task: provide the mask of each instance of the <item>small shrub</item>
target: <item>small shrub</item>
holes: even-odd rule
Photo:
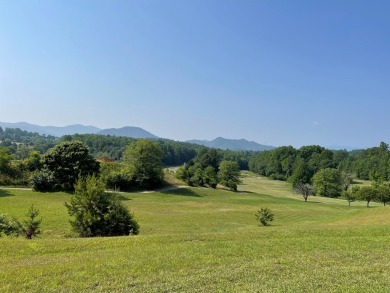
[[[16,236],[23,235],[27,239],[31,239],[38,236],[41,232],[40,227],[42,219],[37,219],[40,211],[33,208],[35,207],[31,206],[27,214],[28,219],[23,221],[21,224],[16,218],[8,219],[6,215],[0,215],[0,238],[4,234],[8,236]]]
[[[0,238],[3,234],[9,236],[13,235],[17,236],[19,233],[19,226],[20,226],[16,219],[10,219],[6,216],[8,215],[1,214],[3,215],[0,215]]]
[[[26,215],[29,218],[26,220],[24,220],[22,225],[20,225],[20,231],[24,236],[27,239],[32,239],[33,237],[37,237],[40,233],[41,235],[40,227],[42,220],[43,219],[37,219],[40,210],[34,209],[33,204]]]
[[[274,215],[271,211],[270,209],[266,208],[261,208],[261,210],[258,210],[255,216],[256,216],[256,218],[260,223],[262,226],[266,226],[269,225],[269,222],[273,221],[274,217]]]

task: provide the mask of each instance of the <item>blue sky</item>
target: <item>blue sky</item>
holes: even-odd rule
[[[387,128],[390,123],[390,57],[390,1],[285,1],[239,0],[153,1],[14,1],[0,0],[0,122],[17,122],[24,121],[36,124],[61,126],[78,123],[106,128],[128,126],[139,126],[159,136],[179,140],[196,139],[212,139],[218,136],[229,138],[244,138],[276,146],[285,145],[301,146],[311,144],[366,147],[379,145],[380,141],[390,142],[390,134]]]

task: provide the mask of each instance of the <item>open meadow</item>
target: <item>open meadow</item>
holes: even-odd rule
[[[69,202],[71,195],[66,193],[40,193],[23,190],[0,189],[0,214],[6,214],[22,219],[31,205],[39,209],[43,220],[41,237],[33,240],[6,237],[0,238],[0,292],[209,292],[389,292],[390,276],[390,208],[373,202],[367,209],[364,202],[353,202],[350,208],[345,200],[316,197],[310,197],[306,203],[302,197],[292,193],[290,184],[261,177],[245,171],[237,193],[221,189],[187,188],[155,193],[120,193],[122,201],[133,213],[141,228],[138,236],[98,238],[79,238],[72,232],[64,202]],[[254,215],[262,207],[269,207],[275,215],[275,220],[269,227],[260,227]]]

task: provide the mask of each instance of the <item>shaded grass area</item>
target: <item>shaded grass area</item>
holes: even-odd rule
[[[68,238],[74,236],[70,228],[64,202],[70,200],[70,195],[63,193],[49,194],[12,190],[9,195],[0,197],[0,212],[19,217],[24,215],[32,203],[40,210],[43,218],[41,239],[29,241],[22,239],[0,238],[0,292],[44,291],[71,292],[100,292],[105,291],[128,292],[334,292],[386,292],[390,277],[390,211],[388,207],[377,206],[365,209],[364,204],[357,203],[350,207],[342,200],[312,197],[305,203],[302,198],[292,193],[288,184],[257,177],[249,173],[245,173],[238,193],[200,188],[180,189],[161,193],[139,194],[121,194],[124,203],[134,214],[141,226],[141,234],[137,236],[87,239]],[[275,220],[270,227],[259,227],[254,215],[262,207],[269,207],[275,215]]]

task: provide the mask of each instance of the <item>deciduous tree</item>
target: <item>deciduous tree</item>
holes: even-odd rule
[[[156,187],[162,184],[163,178],[163,165],[162,161],[163,153],[159,144],[151,140],[147,139],[142,139],[135,142],[127,147],[124,153],[124,161],[133,179],[133,181],[141,187],[146,188],[151,188]]]
[[[218,177],[221,184],[229,188],[229,189],[233,191],[237,191],[237,185],[242,182],[241,181],[239,177],[240,173],[240,171],[239,166],[237,162],[229,161],[222,161],[219,167]]]
[[[313,186],[307,183],[306,184],[300,183],[298,183],[294,188],[294,192],[298,194],[302,195],[305,201],[306,202],[309,196],[314,194],[314,190]]]
[[[390,187],[382,185],[377,188],[377,197],[378,201],[380,201],[385,207],[386,203],[390,202]]]
[[[378,194],[377,189],[371,186],[363,186],[358,190],[357,195],[359,199],[367,202],[367,207],[369,207],[369,203],[377,198]]]
[[[315,191],[315,193],[321,196],[330,197],[337,197],[341,195],[342,189],[342,180],[340,172],[336,169],[329,168],[325,168],[320,170],[314,175],[312,180]]]

